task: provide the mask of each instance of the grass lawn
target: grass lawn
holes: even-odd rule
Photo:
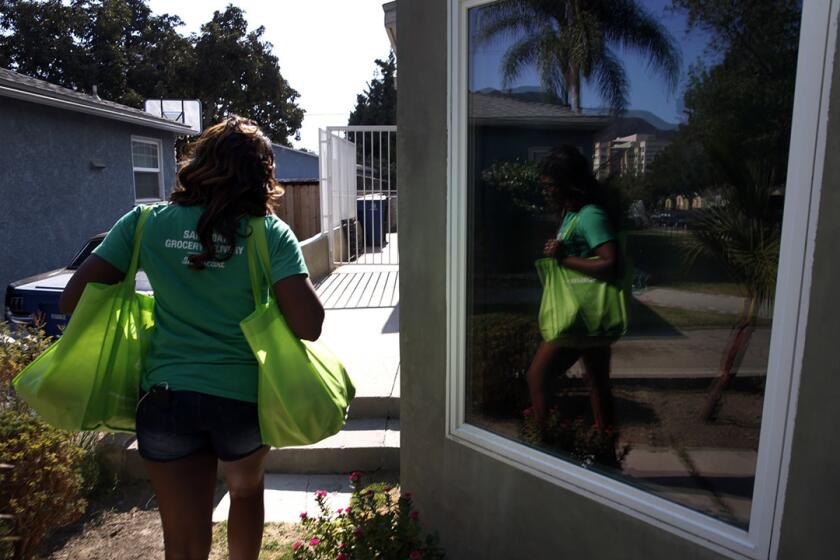
[[[259,560],[289,560],[293,559],[291,545],[302,536],[302,527],[297,523],[266,523],[264,529],[261,552],[259,556]],[[227,522],[214,523],[210,560],[223,560],[228,558],[227,549]]]
[[[649,284],[653,286],[670,286],[675,288],[677,284],[700,286],[719,286],[725,284],[731,284],[732,280],[719,262],[714,259],[703,257],[698,258],[692,263],[688,263],[686,259],[688,252],[687,244],[691,238],[690,233],[661,230],[641,230],[628,232],[627,249],[635,267],[650,275]]]

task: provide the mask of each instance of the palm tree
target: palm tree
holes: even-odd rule
[[[712,420],[716,414],[722,393],[736,375],[739,364],[755,328],[759,312],[771,306],[775,293],[781,235],[781,217],[774,199],[778,188],[785,178],[778,176],[778,163],[768,158],[749,161],[741,158],[736,150],[719,146],[706,146],[710,156],[716,162],[725,182],[725,205],[704,210],[692,229],[688,244],[689,248],[688,261],[703,255],[717,259],[742,288],[745,295],[743,308],[733,329],[722,359],[719,374],[713,383],[701,414],[703,420]]]
[[[617,46],[636,50],[647,56],[649,65],[663,75],[670,89],[675,90],[678,81],[681,57],[669,32],[633,0],[503,0],[482,10],[478,27],[478,42],[488,42],[497,38],[511,38],[513,42],[503,56],[501,64],[505,87],[518,77],[526,66],[536,66],[544,91],[551,95],[559,95],[577,113],[581,112],[581,80],[592,81],[612,112],[619,113],[626,107],[629,84],[620,59],[612,49]]]

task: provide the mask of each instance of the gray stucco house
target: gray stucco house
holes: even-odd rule
[[[0,69],[0,117],[3,145],[0,155],[0,265],[0,293],[10,281],[66,265],[87,239],[108,229],[123,214],[139,203],[166,199],[176,178],[175,141],[179,135],[192,134],[188,126],[159,118],[139,110],[45,82],[5,69]]]
[[[753,439],[746,446],[738,443],[742,428],[698,421],[670,434],[671,441],[688,442],[675,451],[669,441],[636,440],[626,456],[587,462],[525,439],[517,427],[528,412],[498,418],[475,409],[470,393],[478,362],[492,375],[507,376],[495,392],[510,397],[525,383],[510,364],[519,354],[534,355],[516,329],[538,319],[516,316],[518,301],[529,286],[516,277],[480,277],[483,206],[475,193],[483,135],[470,95],[470,80],[506,49],[470,41],[481,34],[472,26],[494,0],[399,0],[385,5],[388,35],[399,39],[398,137],[400,197],[401,487],[412,492],[426,529],[437,531],[448,558],[494,560],[586,558],[669,560],[837,558],[840,542],[837,519],[840,500],[840,370],[837,358],[840,304],[836,289],[840,275],[840,188],[840,1],[803,1],[776,291],[771,323],[758,328],[750,350],[764,355],[754,374]],[[708,343],[715,333],[681,326],[671,335],[616,342],[613,352],[613,375],[619,421],[640,387],[656,392],[652,377],[671,383],[688,377],[705,392],[719,365],[720,351],[695,351],[684,343],[698,336]],[[495,318],[474,311],[482,281],[512,300]],[[646,422],[656,426],[665,416],[651,405],[626,414],[625,436]],[[665,396],[670,405],[693,414],[686,383]],[[729,392],[728,414],[742,414],[747,402],[735,405],[737,386]],[[494,318],[499,331],[492,344],[480,344],[490,337],[481,330]],[[702,444],[696,435],[716,430],[713,443]],[[638,364],[663,355],[666,363],[642,368]],[[588,414],[588,394],[579,392],[580,409]],[[567,391],[586,386],[572,378],[565,380]],[[663,4],[639,0],[649,11]]]

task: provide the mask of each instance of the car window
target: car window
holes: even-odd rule
[[[103,240],[103,237],[97,236],[87,241],[87,242],[72,260],[70,264],[67,268],[71,270],[77,269],[81,264]]]

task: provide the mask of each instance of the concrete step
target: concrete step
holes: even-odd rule
[[[399,454],[400,440],[399,419],[369,418],[367,419],[349,420],[341,432],[316,444],[308,446],[280,448],[272,448],[266,460],[266,472],[273,473],[317,474],[342,473],[356,471],[367,472],[399,470]]]
[[[399,414],[400,400],[399,396],[357,396],[351,403],[348,416],[349,420],[376,418],[399,418]]]
[[[337,434],[313,445],[271,449],[266,460],[266,473],[299,474],[331,474],[358,471],[366,473],[385,471],[399,471],[400,432],[398,419],[378,418],[348,420],[343,430]],[[127,441],[121,470],[130,479],[146,479],[147,475],[141,458],[138,451],[136,439],[132,438]]]

